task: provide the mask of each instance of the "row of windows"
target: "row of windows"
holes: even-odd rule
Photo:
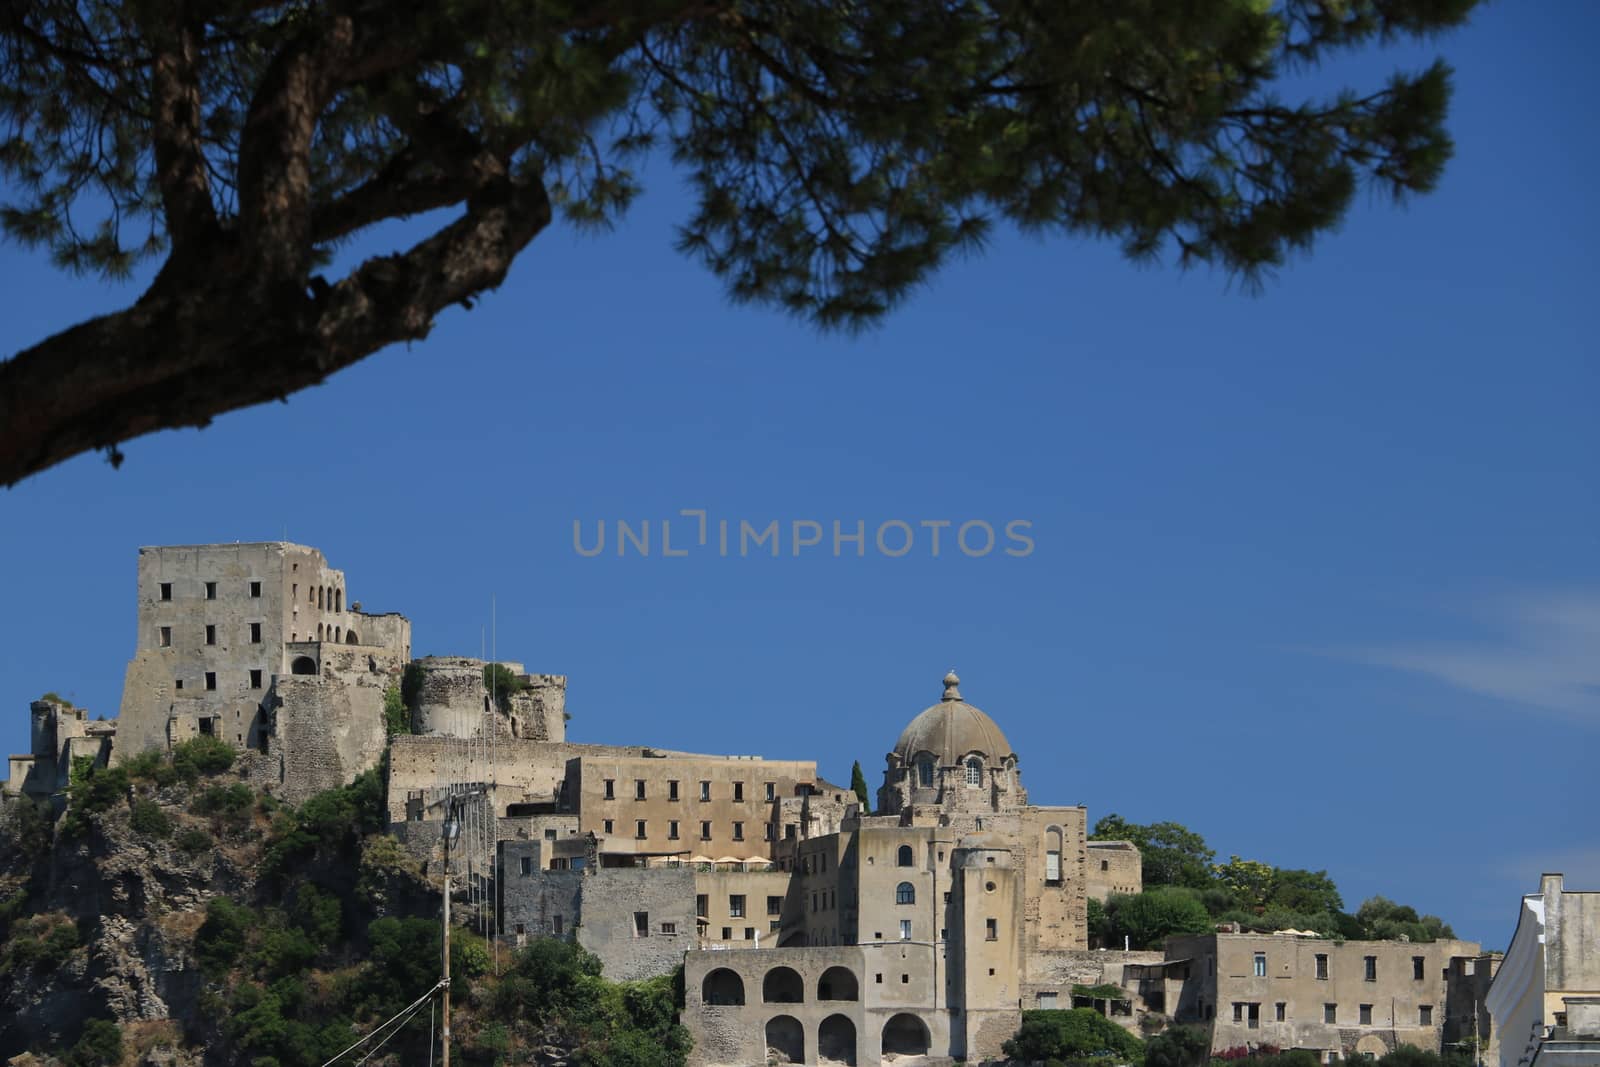
[[[263,622],[250,622],[248,626],[248,641],[252,644],[261,644],[263,640]],[[160,647],[171,647],[173,643],[173,627],[169,625],[163,625],[158,628],[158,642]],[[208,646],[214,646],[218,644],[218,633],[219,629],[217,624],[204,624],[204,644]]]
[[[967,758],[963,764],[965,784],[969,787],[978,788],[983,785],[984,771],[982,758],[974,755]],[[934,785],[935,773],[935,763],[931,757],[922,757],[916,763],[918,783],[920,787],[929,788]]]
[[[1233,1007],[1233,1022],[1246,1024],[1248,1028],[1254,1029],[1260,1026],[1261,1004],[1252,1002],[1234,1002]],[[1359,1004],[1357,1025],[1373,1025],[1373,1004]],[[1433,1026],[1433,1005],[1419,1005],[1417,1026]],[[1324,1003],[1324,1024],[1338,1024],[1338,1005],[1334,1003]],[[1274,1006],[1274,1022],[1287,1022],[1287,1002],[1277,1002]]]
[[[647,779],[634,779],[634,800],[647,800]],[[699,800],[705,802],[712,801],[712,781],[703,779],[699,784]],[[667,780],[668,801],[680,801],[680,780]],[[732,792],[731,799],[735,802],[743,802],[745,798],[745,783],[741,781],[732,782]],[[617,798],[616,789],[616,779],[608,778],[604,780],[604,799],[613,800]],[[764,783],[764,800],[769,802],[777,799],[777,783],[769,781]]]
[[[745,822],[735,820],[732,825],[731,840],[736,841],[745,841]],[[676,820],[668,820],[667,840],[681,840],[680,822]],[[700,821],[700,841],[710,841],[713,837],[713,821]],[[648,838],[648,820],[635,820],[635,838],[642,840]],[[776,826],[771,823],[763,823],[763,840],[771,842],[776,839]],[[615,835],[615,819],[606,819],[602,821],[603,833],[607,835]],[[786,828],[792,838],[793,825]]]
[[[741,918],[745,916],[747,897],[743,894],[730,894],[728,898],[728,913],[730,917]],[[780,916],[784,897],[778,895],[768,895],[766,899],[766,915],[771,916]],[[696,894],[696,916],[703,919],[709,915],[709,894]]]
[[[1315,979],[1328,980],[1330,975],[1329,954],[1319,953],[1314,957]],[[1363,957],[1363,973],[1365,981],[1374,982],[1378,981],[1378,957],[1371,955]],[[1415,982],[1424,980],[1426,972],[1426,956],[1412,956],[1412,978]],[[1254,958],[1254,976],[1264,978],[1267,974],[1266,953],[1255,953]]]
[[[263,688],[265,674],[264,669],[249,669],[248,674],[248,689],[259,690]],[[203,688],[207,691],[216,691],[218,687],[218,672],[208,671],[203,674]],[[174,679],[174,691],[182,691],[185,687],[185,681],[182,677]]]
[[[205,581],[204,586],[204,600],[217,600],[219,583],[215,581]],[[159,586],[159,600],[169,602],[174,599],[172,582],[161,582]],[[250,580],[247,584],[247,590],[249,598],[260,598],[262,594],[262,582],[258,580]]]

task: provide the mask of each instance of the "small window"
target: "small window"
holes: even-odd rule
[[[744,940],[749,941],[754,941],[756,936],[756,929],[753,927],[747,927],[743,929]]]
[[[1109,869],[1109,861],[1104,859],[1100,860],[1100,870],[1103,872],[1107,872]]]
[[[251,643],[258,644],[262,643],[262,623],[253,621],[250,625],[250,639]]]
[[[764,824],[764,832],[763,836],[765,841],[772,842],[775,838],[775,825],[769,822]]]
[[[679,781],[675,780],[668,780],[668,799],[672,801],[679,801]]]
[[[910,940],[912,937],[912,921],[908,919],[899,921],[899,936],[901,940]]]
[[[646,820],[636,820],[636,839],[643,839],[647,837],[646,824]]]
[[[1061,854],[1059,850],[1047,850],[1045,857],[1045,881],[1052,885],[1061,883]]]
[[[215,672],[205,672],[205,689],[209,691],[213,691],[217,689],[217,677]]]
[[[1359,1016],[1358,1021],[1360,1025],[1370,1025],[1372,1021],[1372,1005],[1368,1004],[1361,1004],[1359,1007]]]
[[[706,894],[696,894],[696,915],[703,918],[709,915],[709,896]]]
[[[733,782],[733,800],[736,802],[742,802],[744,799],[744,782]]]
[[[776,799],[776,783],[767,781],[764,785],[764,799],[769,802]]]
[[[205,627],[205,644],[209,646],[213,646],[217,644],[216,637],[216,626],[208,623]]]
[[[1374,982],[1377,980],[1377,957],[1368,955],[1364,957],[1365,976],[1365,981]]]
[[[1421,956],[1415,956],[1412,958],[1413,968],[1413,980],[1419,981],[1424,980],[1425,974],[1425,957]]]
[[[711,781],[702,781],[699,783],[700,789],[700,801],[710,801],[711,797]]]
[[[610,819],[605,819],[603,822],[603,834],[610,835],[614,833],[614,820]]]
[[[744,841],[744,823],[740,821],[734,821],[733,826],[732,840],[737,841]]]
[[[554,841],[558,839],[558,833],[556,829],[552,827],[545,828],[543,836],[545,840]]]
[[[183,679],[179,678],[174,680],[174,690],[183,690],[184,686]]]
[[[1315,954],[1315,978],[1321,980],[1325,980],[1329,978],[1328,965],[1328,954]]]
[[[252,598],[260,598],[262,594],[262,583],[258,580],[249,581],[249,596]]]
[[[660,925],[660,931],[662,935],[676,935],[676,922],[662,922]]]
[[[785,827],[784,840],[792,840],[796,839],[797,826],[794,824],[786,824]]]
[[[923,758],[917,762],[917,769],[919,785],[924,788],[931,788],[934,784],[934,765],[931,759]]]
[[[608,800],[615,799],[615,779],[604,779],[604,798]]]
[[[159,589],[160,593],[160,600],[165,601],[172,601],[172,583],[168,582],[160,583]]]
[[[217,599],[217,583],[213,581],[205,582],[205,599],[209,600],[213,600]]]
[[[875,973],[875,984],[883,984],[883,973]]]
[[[1257,1003],[1250,1003],[1246,1005],[1247,1011],[1247,1028],[1252,1029],[1259,1029],[1260,1025],[1260,1005]]]
[[[1324,1008],[1324,1020],[1325,1024],[1332,1024],[1337,1022],[1337,1004],[1325,1003]]]
[[[552,916],[552,933],[556,936],[561,936],[563,932],[563,917],[559,914]]]
[[[1421,1005],[1419,1008],[1419,1026],[1431,1026],[1433,1009],[1431,1005]]]
[[[907,845],[901,845],[897,851],[897,866],[902,867],[910,867],[914,865],[914,852],[911,846]]]
[[[1058,994],[1055,992],[1041,992],[1037,994],[1037,1007],[1041,1010],[1053,1010],[1058,1008]]]
[[[525,935],[525,926],[522,922],[515,924],[515,932],[518,937],[521,937]]]
[[[673,840],[678,840],[680,836],[679,829],[679,822],[675,820],[670,820],[669,825],[668,839]]]
[[[998,939],[997,921],[994,917],[985,919],[986,940],[993,941]]]
[[[635,800],[646,800],[646,782],[642,779],[635,779]]]
[[[700,824],[700,834],[701,840],[709,841],[712,836],[712,823],[709,821],[702,821]]]
[[[746,897],[742,894],[729,895],[729,915],[733,918],[741,918],[745,916],[745,911]]]
[[[732,940],[733,931],[731,927],[721,927],[721,940],[726,941]]]
[[[769,895],[766,899],[766,913],[770,916],[781,915],[783,896]]]
[[[968,787],[982,787],[982,762],[977,756],[967,758],[965,765],[965,779]]]
[[[896,905],[910,905],[915,903],[915,889],[912,883],[908,882],[901,882],[896,889]]]
[[[909,984],[909,973],[901,973],[901,984]]]
[[[649,916],[648,912],[634,912],[635,937],[649,937]]]
[[[159,643],[160,647],[170,647],[172,643],[172,628],[169,626],[161,626],[159,629]]]
[[[1275,1005],[1275,1021],[1280,1022],[1286,1021],[1286,1002],[1277,1002]]]
[[[1254,956],[1254,977],[1267,977],[1267,960],[1265,954],[1257,952]]]
[[[1244,1019],[1244,1012],[1245,1004],[1241,1002],[1233,1002],[1233,1022],[1242,1022]]]
[[[520,873],[524,876],[528,876],[532,874],[532,857],[523,856],[520,861]]]
[[[251,669],[249,672],[250,684],[250,688],[258,690],[262,688],[263,678],[263,671],[260,669]]]

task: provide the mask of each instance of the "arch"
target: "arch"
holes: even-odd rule
[[[736,972],[727,968],[718,968],[707,973],[702,984],[702,1000],[705,1005],[717,1005],[740,1006],[745,1005],[745,997],[743,980]]]
[[[1062,866],[1064,851],[1064,831],[1059,825],[1050,825],[1045,832],[1045,879],[1048,884],[1057,884],[1063,881]]]
[[[965,759],[965,779],[967,787],[981,787],[983,780],[983,765],[980,757],[973,755]]]
[[[315,661],[309,656],[300,656],[293,660],[291,666],[291,675],[313,675],[317,674]]]
[[[342,589],[336,589],[334,593],[335,599],[335,611],[339,612],[343,612],[343,593]]]
[[[342,629],[336,625],[332,630],[334,643],[338,643],[341,641],[342,633]]]
[[[778,966],[767,972],[763,980],[763,1001],[767,1003],[802,1003],[804,998],[804,983],[797,971],[785,966]]]
[[[765,1042],[768,1050],[766,1061],[769,1065],[786,1063],[803,1064],[805,1060],[805,1046],[804,1027],[792,1016],[780,1015],[768,1020],[765,1029]]]
[[[931,1044],[928,1028],[921,1019],[909,1013],[900,1013],[889,1019],[882,1031],[881,1051],[885,1055],[928,1055]]]
[[[319,610],[324,609],[325,605],[324,601],[325,593],[324,587],[319,586],[317,589],[317,602]]]
[[[931,788],[934,784],[934,761],[930,755],[922,754],[917,759],[915,764],[917,777],[917,784],[924,788]]]
[[[900,882],[896,888],[896,892],[895,901],[897,905],[907,905],[914,904],[916,895],[914,885],[909,882]]]
[[[853,972],[843,966],[833,966],[824,971],[819,980],[817,999],[821,1001],[859,1001],[859,984]]]
[[[910,867],[914,865],[914,849],[909,845],[903,845],[898,848],[896,865],[900,867]]]
[[[321,642],[324,638],[324,624],[320,623],[319,622],[317,630],[317,641]]]
[[[841,1013],[825,1018],[818,1029],[818,1061],[852,1065],[856,1064],[856,1029],[854,1023]]]
[[[355,645],[359,644],[358,636],[354,630],[346,630],[346,643],[349,645]]]

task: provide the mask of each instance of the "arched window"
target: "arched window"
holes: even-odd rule
[[[324,608],[324,587],[318,587],[317,593],[318,591],[317,601],[319,610]]]
[[[928,757],[924,757],[917,761],[917,772],[919,785],[925,788],[932,787],[934,783],[934,765],[932,759]]]
[[[911,882],[901,882],[896,889],[896,905],[909,905],[915,903],[915,889]]]
[[[317,638],[319,642],[323,640],[324,634],[324,624],[318,623]]]
[[[343,599],[342,590],[335,589],[335,610],[341,612],[343,611]]]
[[[899,847],[897,854],[897,866],[904,867],[911,867],[914,863],[914,852],[911,846],[907,845],[903,845]]]
[[[983,774],[982,762],[978,756],[971,756],[966,760],[965,769],[966,784],[970,787],[981,787]]]

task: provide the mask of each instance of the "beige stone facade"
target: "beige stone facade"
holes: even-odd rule
[[[1516,931],[1489,989],[1485,1006],[1491,1018],[1486,1060],[1495,1067],[1529,1067],[1556,1064],[1584,1067],[1600,1064],[1600,892],[1567,890],[1562,873],[1543,873],[1538,892],[1522,897]]]

